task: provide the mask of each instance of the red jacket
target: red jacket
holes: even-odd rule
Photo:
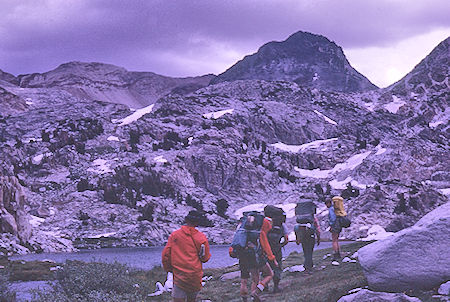
[[[211,257],[208,240],[204,234],[193,227],[187,226],[183,226],[178,230],[174,231],[169,237],[168,242],[162,252],[162,260],[163,268],[168,272],[173,272],[174,282],[180,288],[188,292],[200,291],[202,286],[201,284],[203,275],[202,263],[207,262]],[[198,255],[202,244],[205,244],[205,252],[204,256],[201,260]]]

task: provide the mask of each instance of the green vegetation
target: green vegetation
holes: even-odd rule
[[[36,293],[34,301],[53,302],[90,301],[94,302],[107,301],[170,301],[170,293],[148,298],[148,294],[154,292],[156,282],[164,283],[166,274],[161,267],[156,267],[149,271],[140,271],[131,269],[121,264],[89,263],[74,261],[67,262],[62,270],[50,271],[57,264],[45,262],[6,262],[0,259],[0,265],[4,265],[10,269],[10,280],[58,280],[52,285],[53,291]],[[283,273],[283,278],[280,285],[285,289],[281,293],[275,294],[268,292],[262,295],[263,301],[306,301],[310,302],[319,301],[335,301],[352,289],[368,286],[359,263],[341,263],[339,267],[331,265],[331,258],[325,256],[331,253],[331,249],[317,250],[314,254],[315,272],[311,275],[301,272],[292,273],[288,272]],[[219,280],[224,273],[238,271],[238,265],[225,268],[205,270],[205,276],[212,276],[198,296],[198,300],[223,301],[240,301],[239,296],[240,278],[223,281]],[[303,254],[293,252],[283,263],[284,268],[303,263]],[[342,247],[344,254],[351,255],[367,243],[361,242],[356,242]],[[412,292],[408,295],[420,297],[421,301],[439,301],[432,298],[433,292]],[[7,288],[0,287],[0,302],[13,300],[2,300],[2,294],[7,294]]]

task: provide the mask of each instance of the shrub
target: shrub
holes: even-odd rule
[[[118,263],[111,264],[99,263],[85,263],[77,261],[68,261],[64,266],[63,270],[58,271],[56,277],[58,282],[52,285],[52,290],[45,292],[40,292],[36,293],[34,301],[53,302],[67,302],[71,301],[92,302],[109,301],[113,302],[117,301],[145,301],[146,295],[151,292],[147,284],[133,275],[126,266]]]
[[[77,190],[78,192],[82,192],[90,189],[90,185],[88,181],[88,180],[83,178],[83,179],[80,180],[77,185]]]
[[[226,212],[229,206],[228,202],[224,199],[220,199],[215,202],[217,214],[222,217],[225,218],[226,218]]]
[[[9,280],[8,275],[4,272],[0,272],[0,302],[16,302],[15,293],[12,293],[9,289]]]

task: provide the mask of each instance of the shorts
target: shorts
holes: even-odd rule
[[[175,284],[174,283],[171,296],[174,298],[180,299],[184,299],[195,300],[199,292],[200,291],[192,292],[188,292],[182,289]]]
[[[267,258],[264,256],[260,255],[252,248],[247,248],[242,252],[240,253],[239,260],[239,265],[241,273],[241,279],[248,279],[250,276],[250,270],[259,269],[263,267],[267,262]]]

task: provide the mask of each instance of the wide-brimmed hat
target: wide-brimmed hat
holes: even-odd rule
[[[186,223],[187,222],[191,222],[196,224],[200,224],[205,218],[203,214],[200,212],[195,210],[191,210],[185,218]]]

